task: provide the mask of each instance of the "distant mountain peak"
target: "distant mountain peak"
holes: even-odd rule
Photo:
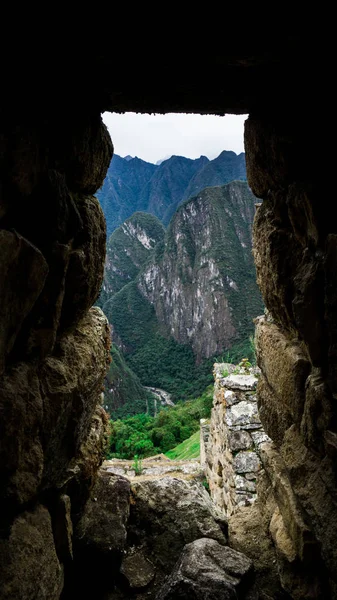
[[[101,203],[106,219],[108,237],[122,223],[135,212],[140,211],[150,213],[158,217],[166,227],[177,207],[185,200],[194,196],[206,187],[222,185],[234,180],[246,180],[245,153],[238,155],[232,151],[224,150],[217,158],[210,160],[205,156],[193,159],[177,155],[171,155],[167,158],[162,159],[155,164],[147,162],[137,157],[127,156],[123,158],[115,154],[111,162],[106,178],[102,187],[96,194]]]

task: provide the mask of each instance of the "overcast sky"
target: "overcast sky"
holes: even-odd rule
[[[114,146],[115,153],[123,157],[127,155],[136,156],[146,161],[153,163],[176,154],[190,158],[197,158],[201,155],[206,155],[210,160],[216,157],[224,150],[232,150],[238,154],[244,151],[243,140],[244,122],[248,115],[227,115],[223,117],[208,115],[175,114],[171,113],[164,115],[150,115],[134,113],[119,114],[107,112],[103,114],[103,119],[109,130]]]

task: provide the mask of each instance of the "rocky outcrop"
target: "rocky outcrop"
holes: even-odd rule
[[[165,232],[164,228],[160,221],[154,216],[148,213],[136,212],[111,234],[107,244],[105,267],[103,285],[98,303],[104,309],[104,304],[125,285],[135,278],[138,274],[141,268],[149,258],[156,244],[163,240]]]
[[[179,208],[171,222],[168,230],[164,252],[161,258],[150,263],[140,276],[138,287],[144,297],[153,305],[158,322],[178,343],[191,345],[198,360],[221,352],[232,345],[234,341],[248,335],[252,328],[252,318],[258,314],[262,307],[258,291],[255,285],[254,267],[251,255],[251,229],[255,208],[255,199],[245,182],[234,182],[222,187],[208,188]]]
[[[151,238],[159,240],[154,252],[144,247],[133,226],[139,221],[136,214],[112,234],[108,247],[106,278],[102,294],[103,308],[113,327],[113,337],[123,351],[131,353],[138,349],[141,340],[146,344],[149,336],[162,335],[173,338],[180,344],[191,347],[198,361],[222,352],[236,342],[247,338],[253,331],[253,320],[263,309],[259,292],[255,282],[255,272],[251,251],[252,247],[251,232],[256,200],[245,182],[236,181],[221,187],[206,188],[196,197],[184,203],[173,216],[164,241],[156,234],[158,223],[147,214],[140,219],[147,222],[147,227],[143,223],[144,243]],[[117,296],[114,292],[129,282]],[[146,330],[147,338],[143,331],[144,322],[148,323]],[[113,252],[109,254],[110,244]]]

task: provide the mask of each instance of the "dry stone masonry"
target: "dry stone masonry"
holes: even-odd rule
[[[217,507],[224,511],[228,517],[239,507],[251,504],[257,499],[256,481],[262,466],[260,456],[260,445],[269,439],[263,429],[258,413],[256,391],[259,373],[259,369],[253,368],[248,369],[236,367],[226,363],[215,363],[214,368],[214,376],[215,380],[213,408],[209,425],[204,422],[201,423],[201,461],[204,465],[206,476],[209,484],[211,496]]]

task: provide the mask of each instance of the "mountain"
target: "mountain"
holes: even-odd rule
[[[209,186],[222,185],[233,180],[242,180],[246,178],[245,163],[245,157],[243,153],[238,155],[230,151],[224,151],[215,159],[210,161],[207,157],[203,156],[197,159],[190,159],[179,156],[173,156],[155,165],[139,159],[128,156],[124,158],[114,154],[102,187],[96,194],[102,206],[106,218],[108,239],[114,230],[136,211],[147,212],[157,216],[166,226],[181,202]]]
[[[138,198],[141,191],[151,178],[157,167],[138,158],[125,159],[114,154],[105,179],[102,188],[97,192],[97,196],[101,204],[106,219],[107,227],[107,236],[108,238],[114,230],[136,211],[146,209],[143,207],[139,206]]]
[[[136,277],[141,267],[145,264],[151,251],[159,241],[163,239],[165,234],[165,230],[161,222],[154,216],[148,213],[136,212],[111,234],[107,244],[104,280],[98,304],[102,307],[105,302],[125,285]]]
[[[205,364],[205,360],[232,349],[234,345],[246,342],[253,331],[252,319],[263,311],[262,301],[255,279],[255,271],[252,255],[251,232],[256,200],[245,181],[235,181],[226,185],[204,189],[198,195],[179,206],[164,237],[149,252],[146,260],[134,278],[104,303],[103,309],[112,325],[114,340],[123,351],[128,364],[134,369],[143,384],[162,388],[174,394],[183,387],[186,396],[200,378],[201,391],[207,386],[205,372],[197,366]]]
[[[146,205],[146,210],[151,213],[156,215],[166,226],[178,205],[182,200],[191,180],[199,170],[203,168],[205,164],[210,161],[204,155],[195,160],[173,155],[169,159],[162,162],[154,173],[149,181],[143,189],[140,195],[140,201],[143,207]]]
[[[146,265],[138,280],[138,289],[151,304],[162,327],[179,343],[190,345],[198,361],[208,358],[229,348],[236,341],[252,331],[252,319],[262,311],[262,303],[255,279],[255,271],[252,254],[251,232],[256,200],[245,182],[234,181],[224,186],[208,188],[179,207],[171,222],[166,236],[164,252],[159,260],[155,259]]]
[[[154,398],[152,394],[142,386],[136,374],[128,367],[122,354],[114,343],[111,348],[111,355],[112,359],[109,370],[105,378],[104,395],[104,407],[113,419],[115,419],[140,413],[147,413],[153,416],[154,410]]]
[[[246,173],[245,154],[241,152],[238,156],[234,151],[223,151],[217,158],[204,164],[201,169],[197,171],[191,180],[188,187],[184,193],[184,199],[188,199],[194,196],[207,187],[217,186],[237,180],[246,180]]]

